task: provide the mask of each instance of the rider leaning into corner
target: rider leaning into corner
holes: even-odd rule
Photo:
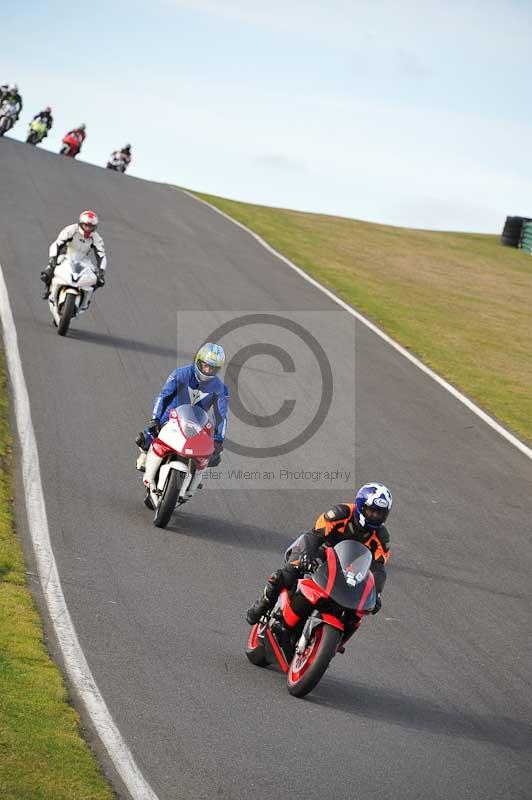
[[[0,103],[7,101],[16,105],[16,115],[14,121],[15,123],[17,121],[23,108],[23,104],[21,96],[19,92],[17,84],[9,84],[11,85],[2,84],[0,91]]]
[[[214,452],[209,463],[210,468],[216,466],[220,463],[225,434],[229,392],[227,387],[217,375],[225,364],[225,353],[220,345],[208,342],[201,346],[196,353],[192,363],[174,370],[168,377],[155,401],[151,419],[147,427],[137,436],[136,443],[141,451],[137,461],[137,469],[144,472],[147,451],[163,425],[168,421],[171,410],[183,404],[197,405],[208,413],[211,408],[214,418]]]
[[[282,589],[294,590],[300,577],[306,573],[314,571],[325,557],[323,547],[333,546],[344,540],[354,540],[366,546],[373,554],[371,570],[374,576],[377,599],[373,614],[381,609],[381,594],[387,577],[385,567],[390,555],[390,535],[384,524],[392,505],[392,495],[389,489],[381,483],[371,482],[361,487],[356,495],[354,503],[341,503],[319,516],[311,530],[304,534],[298,542],[298,552],[293,551],[290,555],[291,560],[269,577],[263,594],[247,612],[246,619],[250,625],[256,624],[275,604]],[[293,614],[286,618],[281,610],[276,621],[276,629],[282,640],[289,642],[292,628],[309,613],[311,606],[302,595],[297,594],[290,598]],[[353,635],[360,625],[362,618],[353,611],[351,617],[345,620],[345,637]]]
[[[81,123],[78,127],[69,131],[64,135],[63,140],[64,141],[66,137],[74,135],[78,138],[79,142],[79,146],[76,155],[80,153],[82,145],[85,140],[86,136],[86,127],[85,123]]]
[[[132,157],[131,152],[131,144],[127,143],[123,148],[113,151],[110,157],[108,164],[111,163],[113,159],[123,160],[125,164],[126,169],[128,168],[131,162]]]
[[[92,211],[88,210],[81,213],[78,222],[68,226],[61,230],[57,238],[51,245],[49,251],[49,262],[47,268],[42,271],[40,276],[46,287],[42,296],[44,300],[48,298],[50,286],[53,278],[56,266],[68,257],[73,261],[82,262],[88,262],[88,266],[95,272],[97,278],[95,289],[105,285],[105,273],[107,266],[107,259],[103,239],[96,231],[99,221],[97,215]],[[96,265],[90,259],[91,253],[95,257]],[[80,310],[86,310],[87,306],[82,306]]]
[[[33,117],[32,121],[38,121],[42,122],[46,125],[47,129],[44,135],[45,138],[52,127],[53,123],[52,111],[51,107],[47,106],[43,110],[39,112]]]

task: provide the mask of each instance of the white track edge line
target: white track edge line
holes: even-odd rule
[[[51,545],[35,435],[31,417],[29,397],[24,377],[18,345],[17,333],[2,268],[0,264],[0,315],[3,328],[5,353],[13,392],[15,413],[21,448],[22,473],[29,530],[36,558],[39,577],[44,597],[62,653],[69,678],[79,694],[98,734],[108,753],[113,764],[134,800],[159,800],[143,776],[119,731],[95,682],[77,637],[64,597],[57,566]]]
[[[246,232],[268,251],[286,264],[308,282],[318,289],[363,324],[447,391],[526,456],[532,460],[532,449],[505,428],[473,402],[388,335],[360,313],[275,249],[262,238],[252,230],[215,206],[184,189],[176,189],[211,209]]]

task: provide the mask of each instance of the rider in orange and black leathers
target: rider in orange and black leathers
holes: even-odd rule
[[[381,609],[381,595],[386,579],[386,564],[390,555],[390,535],[384,524],[392,504],[392,493],[382,484],[375,482],[361,486],[354,502],[340,504],[319,516],[313,528],[298,541],[299,552],[291,551],[289,563],[269,576],[263,595],[247,612],[247,622],[252,625],[258,622],[264,614],[273,608],[282,589],[293,590],[303,573],[315,570],[324,546],[334,546],[343,539],[351,539],[362,543],[371,551],[373,558],[371,568],[374,576],[377,598],[374,614]],[[291,596],[290,604],[293,614],[284,615],[277,621],[289,630],[310,612],[310,605],[301,594]],[[358,628],[362,618],[354,614],[347,622],[345,633],[351,636]]]

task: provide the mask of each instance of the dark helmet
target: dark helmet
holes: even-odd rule
[[[381,483],[375,482],[371,482],[361,487],[358,492],[355,499],[355,504],[354,521],[358,528],[366,530],[370,533],[378,529],[383,525],[387,518],[392,505],[392,495],[389,489]]]
[[[131,144],[127,143],[123,148],[123,152],[124,151],[130,152],[131,148]]]
[[[49,114],[51,114],[52,110],[50,106],[46,106],[44,109],[44,113]]]

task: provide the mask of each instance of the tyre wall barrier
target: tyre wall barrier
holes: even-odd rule
[[[519,216],[507,216],[501,237],[501,243],[505,246],[520,247],[525,224],[532,222],[532,219]]]
[[[532,221],[528,221],[523,223],[519,245],[520,248],[532,254]]]

